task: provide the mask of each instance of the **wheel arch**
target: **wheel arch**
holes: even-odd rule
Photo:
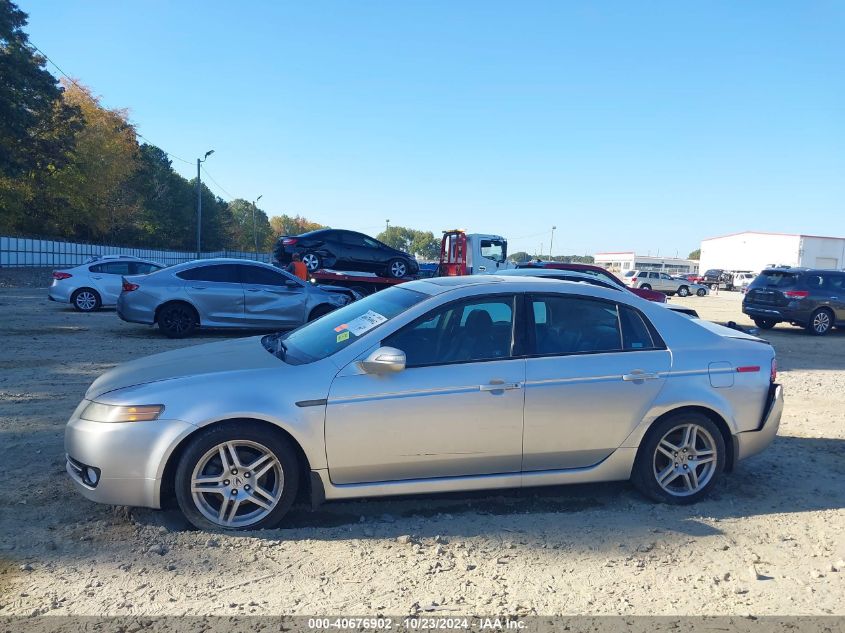
[[[154,315],[154,323],[158,323],[158,321],[161,310],[168,306],[180,303],[186,305],[192,309],[196,316],[197,324],[201,326],[202,324],[199,311],[188,299],[170,299],[156,307]]]
[[[712,408],[700,405],[684,405],[670,410],[663,413],[652,421],[644,431],[639,442],[636,459],[638,461],[646,439],[655,426],[670,416],[692,412],[701,414],[709,418],[718,428],[723,438],[726,451],[724,472],[730,472],[733,468],[735,462],[736,448],[734,438],[727,421],[722,415]]]
[[[283,437],[289,442],[297,457],[300,481],[299,501],[303,499],[310,499],[311,473],[310,462],[300,443],[289,431],[275,423],[263,419],[251,417],[238,417],[219,420],[203,426],[198,426],[188,434],[182,437],[167,457],[159,486],[159,504],[162,509],[172,509],[176,507],[175,484],[175,476],[179,460],[192,440],[198,432],[228,424],[248,422],[258,424],[273,431]]]

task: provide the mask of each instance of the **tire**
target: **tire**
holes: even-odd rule
[[[825,308],[820,308],[813,312],[807,325],[807,330],[812,334],[818,336],[823,336],[829,333],[834,324],[834,316],[832,312]]]
[[[182,302],[174,302],[161,307],[156,318],[160,331],[169,338],[183,338],[189,336],[194,333],[199,326],[199,318],[195,309],[191,306]]]
[[[719,284],[710,284],[710,289],[713,291],[717,291],[719,286],[717,285]]]
[[[319,305],[312,310],[308,317],[308,323],[315,320],[337,309],[333,306],[323,304]]]
[[[301,261],[305,264],[307,269],[309,273],[313,273],[322,267],[322,262],[320,257],[317,253],[311,252],[307,252],[302,255]]]
[[[217,531],[223,530],[236,531],[271,528],[279,524],[294,502],[299,486],[299,465],[295,450],[281,432],[258,423],[241,421],[228,423],[198,432],[181,455],[175,474],[175,489],[177,504],[187,520],[199,529]],[[193,483],[198,477],[204,477],[207,483],[203,488],[210,492],[198,492]]]
[[[399,258],[390,260],[388,264],[387,269],[387,276],[393,278],[404,278],[408,273],[408,262]]]
[[[97,310],[102,306],[101,298],[98,292],[91,288],[80,288],[73,292],[71,296],[70,301],[76,311],[83,312],[92,312]]]
[[[700,288],[696,291],[696,295],[700,297],[706,296],[707,293],[705,288]]]
[[[705,415],[695,412],[680,412],[663,419],[651,428],[640,447],[632,475],[632,483],[646,496],[655,501],[675,505],[684,505],[694,503],[706,496],[724,470],[726,453],[724,439],[716,424]],[[661,476],[665,477],[663,484],[657,479]],[[689,434],[688,430],[695,429],[695,435]]]
[[[687,286],[680,286],[677,291],[677,295],[681,297],[685,297],[689,295],[690,294],[689,289]]]
[[[651,285],[646,283],[647,284],[642,284],[639,289],[650,290],[652,289]]]
[[[772,319],[758,318],[754,318],[753,320],[756,325],[761,329],[765,330],[769,330],[775,327],[778,322]]]

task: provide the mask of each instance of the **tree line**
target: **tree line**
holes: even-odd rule
[[[76,80],[57,80],[46,68],[46,59],[32,46],[25,31],[28,16],[9,0],[0,0],[0,197],[0,233],[193,251],[196,246],[196,179],[187,180],[173,169],[170,156],[162,149],[144,141],[138,135],[125,110],[106,108],[91,90]],[[302,233],[323,226],[304,217],[283,215],[269,218],[267,212],[242,199],[225,201],[202,183],[200,192],[203,207],[202,230],[204,250],[252,250],[257,237],[258,248],[266,251],[277,235]]]

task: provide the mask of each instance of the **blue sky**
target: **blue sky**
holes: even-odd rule
[[[845,4],[836,1],[662,2],[252,2],[131,0],[20,0],[33,42],[65,70],[101,95],[106,106],[128,108],[139,132],[164,149],[191,162],[208,148],[216,151],[205,165],[218,184],[208,183],[223,198],[264,196],[260,204],[270,214],[301,214],[326,224],[377,233],[386,221],[436,232],[449,227],[502,234],[510,239],[510,251],[548,249],[550,227],[555,224],[554,254],[626,250],[686,256],[704,237],[748,229],[845,236]],[[196,167],[174,160],[174,167],[190,178]]]

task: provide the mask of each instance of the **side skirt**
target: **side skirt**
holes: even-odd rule
[[[622,448],[618,449],[604,460],[595,465],[582,468],[482,475],[407,480],[353,484],[333,484],[326,469],[312,471],[312,505],[316,506],[324,500],[440,493],[495,489],[622,481],[630,479],[637,448]]]

